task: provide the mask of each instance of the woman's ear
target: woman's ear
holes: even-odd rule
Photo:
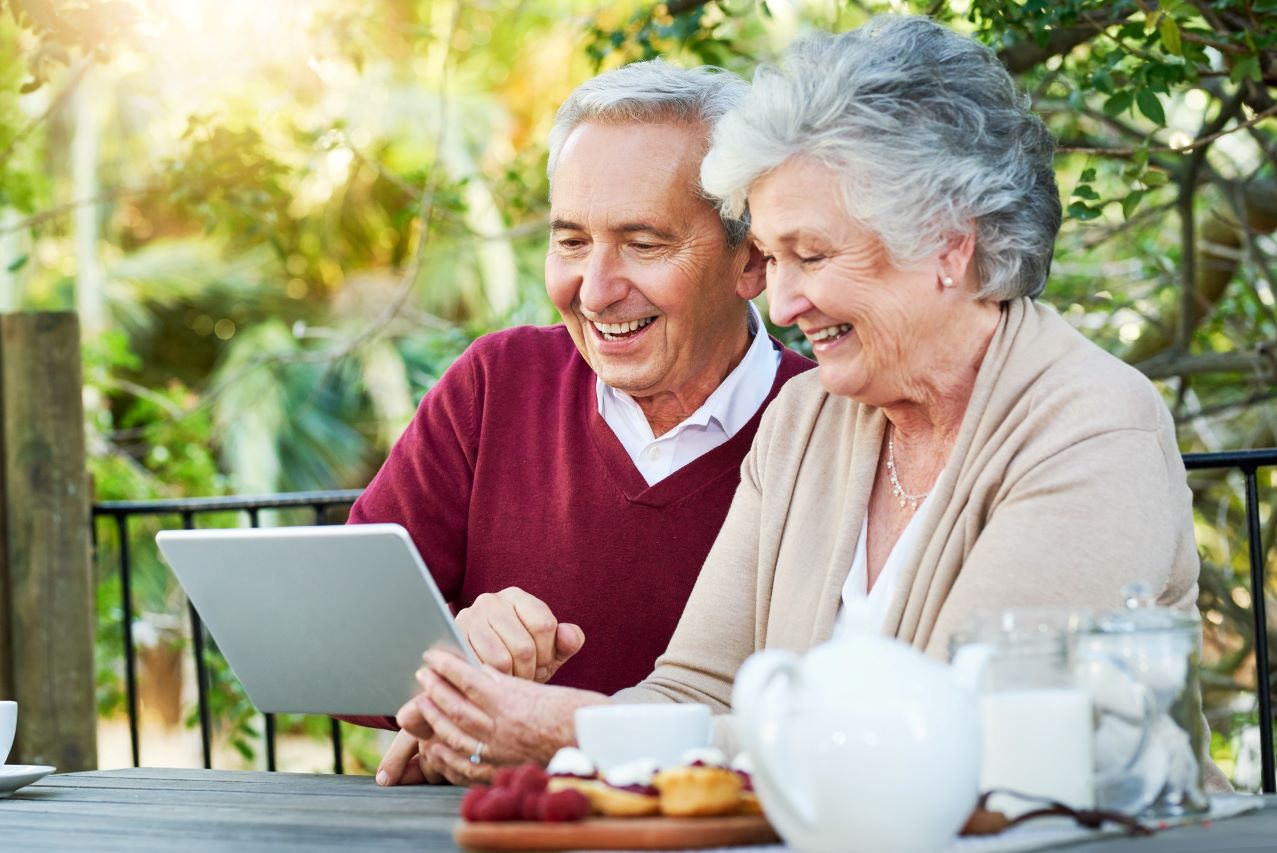
[[[969,272],[974,273],[975,230],[974,225],[971,231],[949,237],[938,258],[939,266],[938,277],[942,282],[963,283],[967,280]]]
[[[738,280],[736,291],[741,298],[748,300],[755,298],[765,290],[766,284],[766,264],[761,251],[750,240],[747,244],[748,257],[744,268]]]

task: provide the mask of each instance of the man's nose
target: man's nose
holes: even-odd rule
[[[770,318],[775,325],[782,326],[794,325],[801,316],[813,308],[802,287],[801,276],[784,265],[775,265],[767,269],[767,299]]]
[[[611,305],[623,300],[628,290],[628,281],[625,276],[624,264],[613,246],[597,242],[592,249],[582,272],[582,280],[579,295],[581,307],[589,313],[601,314]]]

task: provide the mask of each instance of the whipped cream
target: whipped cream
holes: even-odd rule
[[[650,759],[640,759],[627,762],[612,768],[603,775],[605,782],[615,787],[640,786],[650,786],[653,778],[659,768],[656,762]]]
[[[573,747],[565,747],[556,752],[546,768],[546,772],[551,775],[567,775],[590,778],[596,775],[596,768],[591,759],[580,749]]]
[[[732,761],[730,765],[730,769],[751,775],[754,773],[754,764],[749,754],[745,752],[740,752]]]
[[[707,766],[720,767],[727,767],[726,755],[719,749],[714,747],[691,748],[682,754],[681,763],[687,765],[691,765],[697,762]]]

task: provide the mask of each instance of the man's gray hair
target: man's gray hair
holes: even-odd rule
[[[1024,296],[1037,297],[1044,289],[1062,215],[1052,161],[1055,142],[992,51],[925,18],[887,15],[875,18],[854,32],[809,37],[786,50],[782,68],[760,67],[748,96],[716,125],[712,148],[702,164],[702,184],[731,216],[745,210],[748,186],[791,158],[805,158],[831,168],[840,179],[845,213],[879,238],[895,263],[904,266],[940,252],[950,237],[975,232],[975,264],[982,299],[1001,301]]]
[[[739,103],[748,91],[749,85],[735,74],[710,65],[684,69],[656,59],[631,64],[600,75],[578,86],[559,109],[549,135],[548,176],[552,182],[562,148],[572,131],[583,122],[619,123],[668,121],[704,124],[709,132],[728,111]],[[721,214],[729,247],[737,247],[748,233],[748,218],[743,212],[735,215]]]

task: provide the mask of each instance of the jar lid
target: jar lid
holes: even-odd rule
[[[1121,591],[1122,608],[1103,614],[1097,619],[1096,630],[1101,633],[1127,633],[1164,631],[1189,629],[1196,631],[1200,629],[1200,619],[1195,610],[1189,613],[1156,605],[1156,598],[1147,585],[1141,582],[1134,582],[1123,587]]]
[[[1000,653],[1016,653],[1037,654],[1064,648],[1074,635],[1092,630],[1093,614],[1085,609],[1040,607],[982,611],[972,614],[950,639],[952,648],[971,643],[986,644],[997,648]]]

